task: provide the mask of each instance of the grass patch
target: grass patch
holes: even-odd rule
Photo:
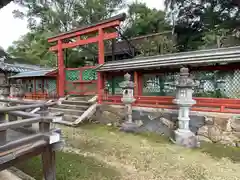
[[[98,161],[95,159],[90,157],[86,157],[79,155],[71,153],[59,152],[57,152],[56,157],[56,169],[57,175],[56,179],[59,180],[94,180],[98,179],[105,180],[118,180],[120,175],[119,174],[115,169],[103,163]],[[42,180],[42,170],[41,159],[40,157],[36,157],[24,162],[20,163],[16,165],[16,167],[33,177],[37,180]]]
[[[225,158],[229,158],[231,160],[236,163],[236,162],[240,162],[240,148],[237,147],[225,146],[221,144],[213,144],[205,142],[202,142],[201,144],[200,151],[208,154],[214,158],[217,159]]]
[[[188,149],[169,143],[168,138],[152,133],[138,133],[134,134],[130,133],[120,132],[118,128],[94,124],[90,125],[85,125],[78,128],[72,128],[61,126],[68,143],[74,151],[72,152],[80,152],[80,154],[87,154],[87,156],[95,158],[102,162],[104,162],[112,167],[115,167],[121,175],[120,180],[147,179],[157,180],[161,179],[176,180],[210,180],[217,179],[221,180],[240,179],[240,162],[239,164],[240,148],[226,147],[220,144],[214,144],[202,143],[201,148],[195,149]]]

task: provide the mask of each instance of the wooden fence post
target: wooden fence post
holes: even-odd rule
[[[44,180],[56,180],[56,174],[55,157],[55,151],[53,151],[53,149],[51,145],[48,145],[44,150],[42,154],[42,162],[43,168]]]
[[[49,144],[44,150],[42,153],[42,162],[43,170],[44,180],[56,180],[56,174],[55,157],[55,152],[51,144]],[[49,114],[48,107],[42,107],[40,111],[40,115],[42,116],[43,120],[43,121],[39,123],[39,128],[40,132],[45,133],[50,131],[50,122],[47,121],[46,118]]]
[[[7,139],[7,132],[5,129],[4,131],[0,131],[0,145],[2,145],[6,143]],[[3,123],[7,122],[6,121],[6,118],[5,113],[0,113],[0,124]]]

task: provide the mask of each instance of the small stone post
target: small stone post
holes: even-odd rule
[[[189,114],[191,106],[195,104],[197,102],[196,101],[192,99],[193,89],[195,85],[193,80],[189,77],[189,72],[188,68],[181,68],[180,71],[180,76],[178,81],[176,84],[177,91],[176,93],[176,97],[173,101],[173,103],[178,105],[179,109],[178,114],[178,128],[175,132],[175,140],[176,144],[187,147],[194,148],[192,147],[197,147],[199,144],[197,140],[197,138],[194,133],[190,131],[189,127],[189,123],[190,119]]]

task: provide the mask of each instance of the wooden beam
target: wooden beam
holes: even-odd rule
[[[42,154],[42,162],[44,178],[46,180],[56,180],[56,173],[55,156],[55,150],[54,152],[51,145],[48,145],[44,150]]]
[[[26,125],[30,125],[34,123],[38,123],[43,121],[42,117],[32,117],[34,118],[25,119],[20,121],[16,121],[4,123],[0,124],[0,131],[3,131],[9,129],[20,127]]]
[[[122,21],[117,20],[115,21],[104,24],[89,28],[83,29],[85,30],[80,30],[72,33],[66,34],[61,35],[58,37],[49,38],[48,40],[49,44],[51,42],[55,42],[59,40],[62,40],[70,38],[78,37],[78,36],[87,34],[98,31],[99,28],[103,29],[113,27],[119,26],[121,22]]]
[[[45,140],[43,139],[47,137],[46,136],[42,134],[37,134],[29,136],[13,141],[9,142],[8,142],[3,145],[3,143],[0,147],[0,152],[2,152],[10,150],[14,148],[16,148],[20,146],[26,145],[27,144],[36,142],[40,140]],[[45,141],[47,145],[47,138]]]
[[[73,48],[79,46],[88,44],[93,43],[99,42],[98,41],[99,39],[97,35],[96,37],[94,37],[86,39],[82,39],[75,41],[77,42],[62,43],[62,49]],[[117,32],[113,32],[115,33],[105,33],[104,36],[104,40],[112,39],[118,37],[118,36]],[[57,45],[50,47],[50,49],[48,50],[53,51],[58,51],[58,45]]]
[[[22,151],[19,153],[15,151],[16,157],[15,155],[15,159],[13,159],[13,160],[1,163],[0,167],[0,171],[1,171],[10,167],[16,164],[17,163],[22,162],[32,157],[39,155],[43,150],[44,145],[46,145],[46,142],[44,141],[38,141],[40,142],[36,142],[27,149],[24,150],[24,154]]]

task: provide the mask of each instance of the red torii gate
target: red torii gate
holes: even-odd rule
[[[65,33],[60,34],[56,36],[48,38],[48,42],[51,43],[56,42],[54,43],[58,43],[50,48],[50,52],[51,51],[57,52],[58,62],[58,93],[59,97],[62,97],[66,94],[64,93],[65,87],[65,67],[64,60],[63,49],[72,48],[82,45],[84,45],[92,43],[98,43],[98,63],[99,65],[104,64],[104,40],[106,40],[113,39],[118,37],[118,32],[110,32],[112,33],[105,32],[107,29],[114,28],[118,27],[120,25],[121,21],[124,21],[126,17],[125,13],[118,15],[108,19],[95,24],[79,28],[76,29]],[[101,90],[102,92],[104,82],[100,72],[98,72],[97,84],[98,96],[98,102],[101,103]],[[94,33],[98,34],[94,37],[90,37],[86,39],[81,39],[81,36],[90,34],[90,33]],[[73,39],[74,37],[75,41],[74,42],[70,41],[66,42],[66,40]]]

